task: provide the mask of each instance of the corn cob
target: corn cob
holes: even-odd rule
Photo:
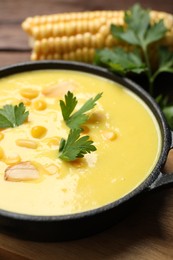
[[[112,37],[110,30],[110,24],[120,25],[124,25],[124,11],[92,11],[90,12],[68,13],[43,16],[29,17],[22,24],[22,28],[31,38],[31,43],[33,50],[31,56],[31,60],[57,59],[74,60],[88,62],[92,62],[96,48],[100,48],[118,46],[124,47],[126,50],[130,50],[130,46]],[[173,15],[164,12],[150,11],[151,24],[162,19],[168,31],[165,37],[162,41],[163,44],[173,49]]]

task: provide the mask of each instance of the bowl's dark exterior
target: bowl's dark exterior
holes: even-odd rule
[[[113,74],[104,69],[98,68],[98,67],[82,63],[59,61],[44,61],[40,62],[28,62],[23,64],[19,64],[0,69],[0,78],[13,74],[27,71],[45,69],[55,69],[72,70],[86,72],[106,78],[119,83],[135,93],[146,103],[153,113],[160,127],[162,142],[162,150],[156,166],[144,182],[131,192],[119,200],[97,209],[81,213],[61,216],[34,216],[14,213],[0,210],[0,220],[1,230],[28,239],[45,241],[66,240],[74,239],[90,235],[105,229],[115,223],[123,217],[130,211],[132,210],[134,203],[139,196],[145,192],[163,184],[172,183],[173,179],[172,174],[168,181],[163,175],[160,170],[164,163],[171,146],[172,146],[171,141],[172,143],[171,133],[159,108],[151,96],[146,93],[142,88],[126,78],[123,78]]]

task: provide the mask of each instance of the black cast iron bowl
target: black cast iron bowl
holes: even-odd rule
[[[148,177],[139,186],[122,198],[109,204],[96,209],[80,213],[58,216],[38,216],[14,213],[0,209],[0,222],[1,230],[21,237],[27,239],[46,241],[65,240],[75,239],[90,235],[100,231],[112,225],[118,221],[133,208],[132,207],[141,194],[169,184],[173,184],[173,175],[169,174],[170,175],[163,174],[161,170],[165,162],[168,153],[173,145],[172,136],[173,136],[166,123],[161,111],[151,96],[144,91],[141,87],[126,78],[119,77],[109,72],[105,69],[82,63],[61,61],[43,61],[39,62],[30,62],[14,65],[0,69],[0,78],[17,73],[35,70],[53,69],[74,70],[86,72],[106,78],[119,83],[139,96],[147,105],[153,113],[160,127],[162,146],[160,156],[154,168]]]

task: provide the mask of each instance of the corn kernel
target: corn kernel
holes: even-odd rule
[[[106,39],[105,43],[106,47],[112,47],[113,45],[113,39],[112,35],[108,35],[106,38]]]
[[[38,60],[39,59],[38,56],[39,58],[38,54],[33,51],[31,55],[31,60]]]
[[[55,174],[59,172],[59,170],[57,166],[53,164],[49,164],[51,165],[45,166],[47,172],[51,175]]]
[[[33,141],[34,140],[23,139],[19,139],[17,140],[16,141],[16,145],[23,147],[32,149],[36,149],[38,146],[37,142]]]
[[[75,53],[74,52],[70,52],[69,55],[69,60],[75,60]]]
[[[90,48],[89,51],[89,61],[92,61],[94,57],[95,51],[95,49],[94,48]]]
[[[81,60],[82,54],[82,50],[81,49],[77,49],[76,52],[76,60],[79,61]]]
[[[33,39],[32,47],[36,50],[32,52],[31,57],[32,60],[52,59],[56,59],[55,53],[59,54],[61,59],[72,59],[72,55],[69,55],[69,52],[87,47],[99,48],[106,47],[110,48],[114,46],[122,46],[120,41],[113,39],[110,30],[110,24],[120,25],[124,26],[124,11],[95,11],[91,12],[86,12],[52,15],[32,17],[28,18],[22,23],[22,27]],[[162,19],[167,29],[167,33],[163,40],[165,45],[172,46],[173,22],[173,16],[167,13],[154,11],[149,12],[151,25]],[[86,61],[86,56],[80,55],[80,49],[74,59],[81,61]],[[92,62],[94,55],[90,53],[88,61]],[[77,35],[82,35],[82,42],[80,36]],[[50,54],[48,56],[43,54]],[[59,39],[56,41],[57,36]],[[95,36],[101,34],[97,37]]]
[[[108,140],[112,141],[116,139],[117,137],[117,133],[114,131],[101,131],[102,137],[106,140]]]
[[[102,25],[99,30],[100,34],[104,37],[107,37],[105,36],[109,35],[110,30],[109,27],[110,26]]]
[[[74,36],[70,36],[69,38],[68,45],[70,50],[74,50],[76,47],[76,40]]]
[[[68,60],[69,59],[69,55],[66,53],[65,53],[62,55],[63,59],[64,60]]]
[[[87,32],[85,34],[84,32],[83,39],[84,46],[89,47],[91,42],[91,33]]]
[[[4,156],[4,152],[2,148],[0,146],[0,158],[1,160]]]
[[[74,35],[75,34],[76,26],[76,25],[73,21],[72,23],[68,24],[70,25],[66,24],[66,34],[70,36],[70,35]]]
[[[82,50],[82,57],[84,62],[88,62],[89,61],[88,48],[84,47]]]
[[[101,123],[99,122],[104,122],[106,119],[106,117],[104,113],[100,112],[95,112],[91,114],[87,122],[92,124]]]
[[[43,54],[48,53],[48,43],[47,39],[44,38],[40,40],[41,49],[41,53],[45,53]]]
[[[41,110],[45,110],[47,107],[47,103],[43,100],[36,100],[33,104],[33,105],[35,109],[40,111]]]
[[[104,45],[104,39],[100,33],[99,32],[96,36],[96,44],[97,48],[102,48]]]
[[[76,46],[78,47],[82,47],[83,45],[83,35],[81,34],[77,34],[76,37]]]
[[[31,101],[30,100],[25,98],[26,99],[22,99],[21,102],[24,103],[25,106],[30,106],[31,105]]]
[[[0,134],[0,142],[4,137],[4,135],[1,131]]]
[[[40,52],[40,41],[38,40],[36,40],[34,44],[34,51],[36,52]]]
[[[89,31],[88,30],[88,21],[87,20],[83,20],[82,25],[82,33]]]
[[[13,165],[18,163],[21,162],[21,157],[17,154],[15,154],[11,156],[5,158],[5,163],[9,165]]]
[[[44,139],[44,140],[46,143],[46,144],[50,146],[55,145],[55,146],[59,145],[61,138],[57,136],[55,136],[53,137]]]
[[[64,35],[65,28],[65,24],[63,23],[59,23],[59,34],[57,35]]]
[[[52,37],[48,38],[47,42],[48,40],[48,45],[53,53],[55,49],[55,42],[53,37]]]
[[[39,26],[38,28],[37,26],[32,28],[32,33],[34,37],[35,38],[39,38],[40,34]]]
[[[56,59],[60,60],[61,59],[61,55],[59,53],[55,53],[53,56],[53,59],[58,60]]]
[[[45,127],[41,126],[34,126],[31,130],[31,135],[35,138],[41,138],[46,134],[47,130]]]
[[[54,45],[55,49],[55,52],[60,53],[61,45],[60,37],[57,37],[53,40],[55,40],[55,47]],[[49,48],[46,49],[49,50]]]
[[[29,88],[23,88],[25,89],[21,89],[20,94],[24,97],[30,99],[36,98],[38,96],[39,92],[37,90]]]
[[[82,134],[86,134],[89,133],[90,130],[88,126],[83,125],[82,127],[81,125],[82,131],[81,135]]]
[[[75,160],[70,162],[71,165],[76,168],[82,168],[87,166],[87,163],[85,159],[83,158],[79,158]]]

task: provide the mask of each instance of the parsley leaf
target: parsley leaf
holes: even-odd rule
[[[7,105],[3,106],[4,107],[0,109],[0,128],[13,128],[18,126],[22,124],[27,118],[29,114],[29,113],[26,109],[23,103],[21,103],[17,106],[16,104],[15,106],[11,105]]]
[[[114,37],[132,46],[133,51],[127,53],[124,49],[112,50],[109,54],[109,60],[108,57],[108,52],[103,50],[96,53],[94,62],[99,65],[108,67],[110,69],[124,75],[129,72],[138,73],[144,72],[147,75],[149,83],[149,91],[151,95],[153,95],[154,81],[158,74],[165,71],[165,66],[167,62],[162,57],[164,55],[161,55],[161,63],[162,68],[158,68],[153,75],[151,63],[149,52],[149,45],[163,38],[166,34],[167,30],[162,20],[159,21],[153,24],[150,23],[150,14],[148,9],[143,9],[139,4],[135,4],[131,9],[125,12],[124,20],[125,26],[117,26],[112,24],[110,29],[113,36]],[[166,71],[171,72],[170,68],[166,67]],[[138,52],[134,49],[138,49]],[[172,53],[170,53],[169,58]]]
[[[88,100],[86,102],[79,110],[72,114],[78,102],[75,96],[69,90],[68,92],[65,96],[65,102],[62,100],[60,100],[60,105],[63,117],[64,120],[69,128],[73,129],[78,128],[84,123],[88,120],[88,115],[86,114],[85,113],[92,109],[96,105],[96,101],[102,96],[102,93],[97,94],[94,98],[91,98]]]
[[[65,102],[62,100],[60,100],[60,105],[63,117],[65,122],[67,122],[69,119],[71,114],[75,108],[78,102],[76,98],[75,96],[74,98],[73,92],[72,94],[69,90],[68,92],[65,96]]]
[[[74,161],[75,159],[84,157],[85,154],[96,150],[96,148],[93,144],[93,141],[89,140],[89,136],[84,136],[80,137],[81,129],[77,128],[79,129],[71,129],[69,134],[67,140],[63,139],[61,139],[59,150],[60,153],[59,158],[65,161]]]
[[[157,23],[151,25],[150,22],[149,10],[142,9],[140,5],[136,3],[130,10],[125,12],[125,16],[124,20],[127,26],[125,27],[121,26],[111,25],[111,31],[113,36],[130,44],[139,46],[143,48],[144,49],[146,49],[149,44],[154,42],[160,39],[164,36],[167,31],[162,20],[161,20]]]
[[[161,42],[157,43],[157,41],[161,40],[165,36],[168,31],[164,24],[163,20],[158,20],[160,21],[151,24],[150,17],[150,10],[142,8],[139,4],[135,4],[132,8],[125,12],[124,19],[124,26],[119,26],[112,24],[110,28],[113,37],[121,41],[130,46],[128,53],[124,48],[102,49],[96,51],[94,61],[95,64],[101,66],[106,67],[110,70],[118,73],[122,75],[126,75],[128,73],[143,73],[147,76],[149,84],[149,93],[155,98],[155,93],[154,89],[155,85],[155,81],[158,75],[163,72],[173,73],[173,52],[168,49],[169,48],[163,46],[159,47]],[[165,101],[161,95],[155,99],[160,104],[168,122],[173,130],[173,104],[166,104]],[[154,71],[152,68],[152,58],[150,55],[152,46],[149,46],[154,43],[156,44],[154,50],[155,60],[159,60],[158,61],[157,67],[155,63]]]
[[[163,108],[163,113],[165,116],[167,120],[168,124],[171,129],[173,129],[173,106],[167,106]]]
[[[146,36],[144,40],[146,46],[163,38],[167,31],[167,30],[163,22],[163,20],[161,20],[157,23],[156,23],[153,25],[152,26],[150,25],[148,30],[146,32]]]
[[[94,62],[98,65],[106,66],[110,68],[109,69],[113,71],[118,72],[123,75],[125,75],[127,72],[132,71],[130,72],[140,73],[146,70],[147,70],[147,68],[145,64],[143,62],[141,57],[140,56],[139,52],[136,51],[132,53],[126,52],[121,48],[115,48],[111,50],[106,48],[102,50],[97,50],[96,53]]]
[[[171,104],[170,103],[170,98],[167,96],[160,95],[156,97],[156,101],[161,108],[165,117],[170,128],[173,129],[173,105]]]
[[[162,46],[159,50],[159,72],[172,72],[173,74],[173,53],[166,48],[167,47]]]

